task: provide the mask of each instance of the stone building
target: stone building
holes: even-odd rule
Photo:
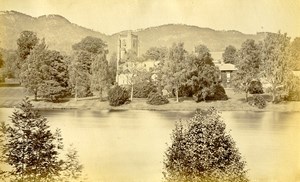
[[[119,34],[118,38],[117,53],[117,72],[116,81],[119,85],[123,85],[128,84],[128,80],[130,76],[123,73],[120,73],[120,70],[121,66],[124,66],[125,62],[122,60],[129,51],[134,51],[139,57],[139,45],[138,36],[134,34],[130,31],[128,31],[127,34]]]

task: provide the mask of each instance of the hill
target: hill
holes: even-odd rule
[[[121,32],[111,35],[107,35],[72,23],[65,18],[59,15],[45,15],[36,18],[16,11],[2,11],[0,14],[0,35],[1,39],[0,43],[0,47],[7,49],[16,49],[17,47],[16,41],[20,33],[24,30],[36,31],[39,38],[44,37],[50,49],[54,49],[68,53],[72,50],[71,46],[78,41],[87,36],[92,36],[102,38],[108,45],[109,53],[116,52],[118,34],[123,32]],[[219,52],[224,50],[226,46],[231,45],[238,47],[247,39],[253,39],[257,41],[262,40],[265,35],[264,33],[252,34],[244,34],[240,32],[232,30],[228,31],[220,31],[207,28],[202,28],[195,26],[180,24],[169,24],[132,31],[139,36],[139,43],[140,53],[143,54],[148,49],[153,46],[171,46],[173,42],[184,42],[187,50],[191,52],[196,44],[204,44],[213,52]]]

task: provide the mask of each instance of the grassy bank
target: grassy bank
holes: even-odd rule
[[[268,102],[266,108],[260,109],[253,107],[246,103],[244,98],[244,94],[236,93],[231,89],[225,89],[229,99],[225,101],[213,101],[196,103],[190,98],[181,98],[182,102],[177,102],[172,98],[169,99],[170,103],[163,105],[158,106],[150,105],[146,103],[146,99],[141,99],[135,98],[131,103],[124,105],[116,107],[111,107],[107,101],[101,102],[95,97],[92,97],[75,100],[74,98],[67,99],[62,102],[58,103],[54,103],[42,101],[32,101],[35,107],[41,109],[82,109],[105,110],[169,110],[175,111],[178,110],[194,111],[197,108],[207,108],[212,106],[221,111],[288,111],[300,111],[300,102],[284,102],[277,104],[273,104],[270,102]],[[0,87],[0,107],[12,108],[18,105],[22,99],[27,95],[29,95],[24,88],[20,87]],[[32,96],[29,97],[33,100]]]

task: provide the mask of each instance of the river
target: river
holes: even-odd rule
[[[79,153],[81,162],[84,166],[84,170],[90,182],[91,181],[124,182],[161,181],[162,177],[164,152],[166,151],[167,143],[170,144],[170,135],[176,123],[180,119],[186,119],[193,115],[193,112],[146,111],[103,111],[81,110],[48,110],[41,113],[47,117],[52,128],[61,128],[64,141],[66,147],[72,143]],[[235,111],[226,111],[221,114],[226,124],[227,128],[236,142],[238,148],[247,164],[248,173],[251,181],[258,181],[265,182],[270,181],[275,182],[300,181],[300,112],[257,112]],[[2,108],[0,111],[0,121],[7,121],[13,110],[8,108]]]

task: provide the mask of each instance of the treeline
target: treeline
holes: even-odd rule
[[[196,102],[210,100],[227,100],[225,91],[221,84],[221,72],[214,64],[209,49],[204,45],[197,45],[193,52],[186,51],[183,43],[175,43],[170,47],[153,47],[140,57],[132,50],[127,50],[117,69],[117,53],[112,53],[109,61],[107,58],[108,52],[106,43],[96,37],[87,37],[72,46],[73,50],[71,55],[48,49],[44,40],[37,38],[36,33],[29,31],[23,31],[17,41],[18,47],[17,51],[1,51],[3,55],[0,62],[1,70],[1,78],[18,78],[22,84],[35,95],[35,100],[39,97],[48,101],[56,102],[66,97],[88,97],[94,95],[103,101],[103,96],[109,93],[120,93],[116,91],[109,92],[118,77],[126,80],[125,87],[128,97],[124,97],[125,100],[133,100],[133,98],[148,98],[152,102],[154,97],[166,104],[166,96],[175,98],[178,103],[180,97],[193,97]],[[275,33],[269,33],[263,41],[246,40],[239,49],[229,45],[223,54],[223,62],[235,64],[237,69],[230,79],[236,91],[243,91],[248,99],[248,93],[262,93],[262,83],[268,84],[265,90],[271,93],[273,103],[282,100],[300,100],[299,79],[292,72],[300,69],[300,38],[295,38],[292,42],[287,34]],[[147,59],[155,63],[151,66],[146,66]],[[120,97],[117,95],[111,95],[107,98]],[[119,92],[123,93],[122,88]]]
[[[39,97],[45,100],[55,102],[59,101],[64,98],[73,95],[76,97],[85,97],[90,96],[94,93],[98,95],[101,99],[102,90],[110,84],[114,83],[115,77],[115,59],[113,65],[108,62],[106,57],[108,52],[106,48],[107,46],[101,39],[93,37],[87,37],[73,46],[73,53],[69,55],[53,50],[48,49],[44,39],[39,40],[35,32],[27,31],[23,31],[17,41],[18,47],[17,51],[4,51],[4,59],[1,70],[1,75],[2,81],[6,78],[18,78],[22,85],[28,89],[35,97],[35,101]]]
[[[240,49],[238,50],[232,46],[228,46],[223,54],[224,63],[231,63],[236,65],[237,69],[232,78],[233,85],[236,90],[244,92],[246,96],[246,100],[248,100],[248,93],[252,93],[254,82],[263,82],[267,84],[265,91],[269,92],[272,96],[272,102],[278,102],[284,100],[300,100],[300,87],[299,89],[300,78],[293,73],[300,70],[300,38],[296,37],[292,42],[287,34],[283,34],[279,33],[269,33],[262,42],[256,42],[253,40],[247,40],[242,44]]]

